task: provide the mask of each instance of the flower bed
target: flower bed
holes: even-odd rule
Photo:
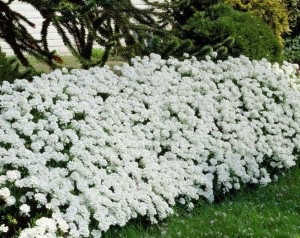
[[[89,70],[57,70],[50,74],[34,78],[33,82],[17,79],[14,84],[4,83],[0,89],[0,202],[3,206],[0,216],[0,231],[7,232],[13,226],[7,215],[14,216],[20,226],[35,217],[33,226],[22,231],[19,237],[58,237],[67,234],[71,237],[98,237],[112,225],[125,225],[129,220],[138,216],[145,216],[152,222],[156,222],[172,213],[172,207],[178,202],[185,204],[191,210],[194,202],[202,196],[212,202],[215,194],[239,188],[245,184],[251,183],[264,185],[270,182],[280,171],[295,165],[300,145],[300,93],[298,89],[297,67],[286,63],[281,66],[265,61],[250,61],[247,57],[233,58],[215,63],[209,58],[200,62],[193,58],[181,62],[175,59],[164,60],[154,54],[149,57],[132,59],[132,66],[126,65],[115,69],[120,71],[117,75],[107,68],[93,68]]]

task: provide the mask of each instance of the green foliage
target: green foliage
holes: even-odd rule
[[[53,62],[54,52],[50,52],[47,48],[45,48],[41,45],[39,40],[35,39],[28,31],[28,26],[35,27],[34,23],[30,21],[23,15],[11,9],[11,3],[15,0],[8,1],[4,1],[0,0],[0,38],[7,42],[20,62],[24,67],[30,67],[30,63],[25,56],[24,53],[28,53],[32,55],[42,61],[47,63],[50,67],[54,68],[56,66]]]
[[[284,2],[286,5],[288,10],[289,18],[289,22],[291,30],[290,34],[293,36],[299,35],[300,33],[300,0],[284,0]]]
[[[271,28],[258,17],[246,12],[241,12],[233,9],[229,6],[224,4],[218,4],[204,11],[200,11],[194,14],[194,16],[189,19],[183,29],[183,38],[187,39],[192,39],[196,49],[199,47],[206,45],[214,45],[227,39],[230,37],[234,37],[234,43],[227,47],[229,55],[238,56],[242,53],[252,59],[259,59],[264,57],[272,61],[280,61],[282,49],[280,43],[272,31]]]
[[[61,58],[49,50],[47,38],[50,25],[52,24],[60,35],[64,43],[76,58],[83,68],[85,68],[95,65],[104,65],[113,49],[122,46],[121,41],[125,40],[126,45],[133,46],[137,43],[134,35],[137,34],[141,37],[137,40],[141,40],[146,32],[155,31],[157,25],[152,15],[150,10],[137,8],[130,0],[107,0],[103,1],[97,0],[38,0],[20,0],[31,5],[39,12],[43,18],[41,33],[41,40],[34,39],[29,33],[24,25],[35,26],[27,18],[11,9],[10,4],[15,0],[7,1],[0,0],[0,38],[3,38],[11,47],[21,63],[26,67],[31,65],[24,55],[24,51],[47,63],[51,68],[58,67],[61,62]],[[103,54],[97,56],[97,61],[93,56],[92,48],[95,43],[101,45],[104,49]]]
[[[149,10],[156,20],[157,24],[155,27],[155,31],[144,32],[141,36],[138,31],[137,34],[133,35],[135,44],[127,45],[127,48],[118,48],[118,52],[124,59],[129,59],[136,55],[147,55],[152,52],[159,54],[164,58],[168,58],[170,55],[182,59],[183,53],[190,52],[193,47],[193,43],[191,39],[183,39],[181,33],[183,25],[185,25],[187,21],[195,12],[206,9],[210,6],[219,2],[221,0],[179,0],[161,1],[143,0],[149,6]],[[206,46],[203,52],[207,52]],[[212,51],[212,47],[209,47],[210,51]],[[202,52],[200,48],[198,52]]]
[[[103,57],[104,51],[103,49],[99,48],[93,48],[92,51],[92,57],[98,59]]]
[[[285,41],[285,57],[287,61],[299,64],[300,66],[300,35],[298,35],[298,36],[286,38]]]
[[[164,58],[171,56],[179,58],[186,52],[200,59],[214,50],[218,53],[217,59],[225,59],[230,55],[234,56],[245,55],[252,59],[266,58],[272,61],[282,61],[282,46],[279,40],[272,31],[271,27],[258,17],[250,13],[238,11],[225,4],[216,4],[201,11],[197,11],[187,19],[184,25],[175,21],[173,24],[174,27],[166,34],[162,36],[154,35],[149,35],[148,41],[141,47],[132,51],[138,54],[143,55],[153,52],[160,54]]]
[[[182,57],[182,54],[188,51],[192,43],[190,40],[182,40],[175,35],[169,34],[164,36],[154,35],[150,33],[145,37],[146,39],[143,43],[143,41],[138,44],[138,39],[136,39],[136,44],[134,45],[123,47],[118,48],[118,52],[121,56],[127,60],[129,60],[137,55],[147,55],[151,53],[155,53],[160,54],[163,58],[167,58],[171,55],[179,58]]]
[[[187,53],[198,58],[199,59],[203,59],[207,55],[213,52],[217,52],[218,56],[217,59],[224,59],[228,57],[228,47],[232,46],[234,42],[234,38],[230,37],[230,36],[217,43],[206,45],[201,46],[196,44],[195,43],[192,38],[181,38],[174,36],[168,36],[164,38],[161,38],[157,36],[153,36],[141,53],[142,54],[148,54],[154,52],[160,54],[164,58],[168,58],[170,55],[179,59],[184,59],[184,53]]]
[[[286,60],[291,62],[300,64],[300,0],[284,0],[285,3],[288,9],[289,15],[289,20],[291,29],[290,33],[285,35],[284,41],[285,45],[285,56]]]
[[[204,11],[210,7],[221,2],[218,0],[200,0],[202,1],[196,0],[173,0],[171,5],[167,6],[169,7],[171,12],[172,12],[172,16],[177,24],[177,28],[186,24],[190,17],[191,17],[198,11]]]
[[[33,76],[41,74],[35,70],[31,67],[28,67],[23,70],[20,69],[20,64],[17,58],[15,57],[7,57],[5,53],[1,51],[1,47],[0,50],[0,84],[4,81],[12,82],[16,79],[28,79],[30,80]]]
[[[9,58],[0,50],[0,85],[3,81],[7,81],[12,82],[20,76],[19,71],[19,65],[16,58]]]
[[[289,32],[289,14],[285,4],[282,0],[263,0],[265,1],[257,0],[224,0],[222,1],[234,7],[235,9],[243,11],[250,12],[264,20],[269,26],[271,26],[274,32],[280,41],[283,44],[282,34]]]
[[[43,0],[40,2],[30,0],[31,4],[35,6],[41,13],[44,18],[42,39],[46,39],[50,22],[53,24],[62,38],[64,43],[80,63],[83,69],[97,64],[102,65],[107,61],[109,55],[115,47],[122,47],[121,40],[124,38],[126,45],[130,46],[136,44],[134,34],[138,33],[141,37],[156,25],[155,21],[151,15],[149,10],[144,10],[136,8],[129,0],[124,0],[120,1],[112,0],[103,1],[97,0],[81,0],[77,1],[71,0],[58,0],[51,2],[47,6],[48,0]],[[92,50],[95,43],[101,45],[104,49],[103,54],[96,61],[92,59]],[[40,3],[45,1],[45,5]]]

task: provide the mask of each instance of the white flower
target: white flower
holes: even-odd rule
[[[19,202],[24,203],[26,203],[26,199],[27,201],[26,196],[22,196],[19,198]]]
[[[5,200],[7,200],[11,194],[9,189],[5,187],[6,188],[1,188],[0,191],[0,197],[4,199]]]
[[[197,61],[195,57],[181,61],[171,58],[166,61],[154,53],[147,57],[132,59],[132,65],[126,64],[118,69],[118,76],[107,68],[92,68],[88,70],[57,70],[50,74],[37,77],[31,82],[19,79],[13,84],[3,83],[0,87],[1,110],[0,115],[0,198],[7,206],[17,205],[14,191],[29,191],[24,194],[18,194],[21,214],[29,216],[31,200],[37,202],[37,208],[49,209],[53,214],[52,218],[40,218],[34,227],[23,230],[20,237],[56,237],[58,229],[70,237],[98,237],[111,226],[124,224],[139,215],[146,216],[154,223],[172,213],[176,201],[187,204],[188,210],[193,208],[191,201],[203,197],[213,202],[215,183],[222,192],[240,188],[244,183],[257,183],[264,185],[270,182],[270,169],[281,170],[295,165],[300,144],[300,104],[299,79],[296,67],[286,63],[282,65],[269,63],[265,60],[251,61],[245,57],[233,58],[215,63],[210,59],[216,57],[214,53],[205,60]],[[98,226],[97,230],[89,231],[91,215]]]
[[[27,228],[21,231],[20,238],[36,238],[40,237],[55,238],[57,237],[56,233],[57,229],[55,221],[52,219],[43,217],[37,220],[36,221],[36,226],[31,228]]]
[[[194,208],[194,204],[191,202],[189,202],[187,206],[189,210],[193,210]]]
[[[19,208],[20,209],[20,213],[23,215],[29,216],[30,208],[31,207],[26,204],[22,204]]]
[[[12,182],[16,180],[20,179],[21,175],[19,171],[17,170],[9,170],[8,172],[7,170],[6,176],[8,181]]]
[[[8,178],[4,175],[0,175],[0,187],[2,184],[6,184],[5,183],[7,179]]]
[[[1,224],[0,227],[0,234],[2,232],[3,233],[7,233],[9,228],[7,228],[9,227],[4,225],[4,224]]]
[[[179,201],[180,204],[185,204],[186,202],[184,198],[180,198]]]
[[[214,52],[210,52],[212,53],[210,54],[212,58],[216,58],[218,55],[219,54],[215,51],[212,51]]]

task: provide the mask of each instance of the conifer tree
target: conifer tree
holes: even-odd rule
[[[10,5],[13,1],[13,0],[6,2],[0,0],[0,38],[4,39],[7,42],[22,65],[26,67],[31,67],[31,66],[28,60],[23,53],[28,53],[34,56],[38,59],[47,63],[49,66],[54,67],[53,59],[54,57],[54,53],[45,48],[41,45],[39,40],[35,39],[28,31],[26,28],[26,24],[28,26],[34,27],[35,25],[25,17],[21,14],[11,9]]]
[[[59,61],[60,59],[52,53],[50,53],[47,40],[48,30],[51,24],[56,28],[64,43],[78,60],[84,68],[98,64],[103,65],[107,60],[113,48],[122,48],[122,40],[128,46],[132,46],[138,44],[143,38],[146,32],[155,32],[158,26],[149,9],[140,9],[133,5],[130,0],[38,0],[20,0],[31,5],[43,16],[43,21],[40,41],[35,40],[26,29],[25,25],[35,26],[34,24],[20,14],[11,10],[9,4],[15,0],[12,0],[7,3],[0,1],[0,7],[1,11],[0,20],[0,37],[5,39],[10,45],[16,55],[20,60],[23,65],[28,66],[29,62],[24,55],[25,51],[52,65],[52,59]],[[91,61],[92,51],[94,44],[104,47],[104,53],[101,59],[95,62]],[[9,27],[14,30],[8,31]],[[138,40],[135,36],[139,35]]]
[[[52,2],[47,0],[38,1],[32,0],[28,0],[32,5],[39,10],[44,18],[42,36],[45,49],[47,46],[46,44],[47,30],[51,22],[55,27],[62,38],[64,43],[69,49],[71,53],[75,56],[84,68],[94,65],[103,65],[107,60],[109,55],[113,48],[122,48],[122,39],[128,47],[137,44],[136,35],[143,36],[146,32],[155,31],[157,24],[153,18],[150,11],[146,9],[140,9],[134,6],[130,0],[56,0]],[[101,59],[95,62],[91,60],[93,46],[97,44],[104,47],[104,53]]]

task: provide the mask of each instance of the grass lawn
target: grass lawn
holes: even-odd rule
[[[49,73],[51,72],[51,68],[46,64],[43,62],[39,61],[36,59],[32,57],[29,57],[29,60],[32,65],[36,70],[40,72]],[[80,65],[76,58],[70,55],[71,56],[67,55],[61,57],[63,61],[62,67],[72,68],[80,68]],[[116,65],[122,65],[124,62],[125,61],[120,58],[110,58],[107,62],[106,64],[110,66],[110,67]]]
[[[104,238],[125,237],[123,238],[160,237],[181,237],[188,238],[211,237],[283,237],[300,238],[300,166],[290,170],[284,176],[280,176],[279,180],[270,184],[265,187],[240,191],[233,195],[228,195],[220,201],[211,204],[201,201],[197,204],[193,212],[188,213],[187,211],[181,208],[177,208],[175,215],[157,225],[151,225],[142,220],[136,220],[131,222],[123,228],[112,228],[105,234]]]

